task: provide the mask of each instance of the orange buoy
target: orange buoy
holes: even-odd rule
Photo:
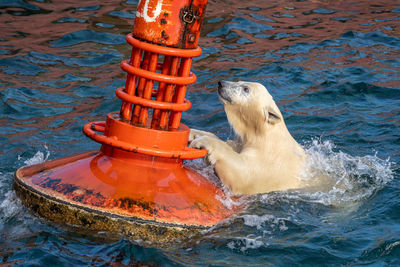
[[[207,0],[141,0],[138,5],[133,32],[127,36],[127,42],[133,47],[130,60],[121,62],[121,68],[128,73],[125,88],[118,88],[115,93],[122,101],[120,112],[113,112],[107,115],[106,121],[93,122],[84,126],[83,131],[87,136],[102,145],[100,150],[20,168],[15,174],[14,186],[19,196],[25,204],[39,214],[53,221],[85,226],[92,230],[117,232],[125,234],[133,238],[159,243],[180,239],[208,228],[233,214],[235,210],[224,206],[222,202],[227,198],[224,192],[197,172],[183,165],[183,160],[199,158],[206,155],[207,151],[188,147],[189,128],[180,122],[182,112],[189,109],[191,104],[185,97],[187,85],[196,82],[196,76],[190,72],[192,58],[201,54],[201,50],[197,45]]]

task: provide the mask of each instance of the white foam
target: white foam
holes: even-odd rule
[[[246,237],[240,238],[235,238],[235,240],[231,241],[227,244],[227,247],[233,250],[237,249],[241,251],[242,252],[244,252],[250,249],[257,249],[263,246],[265,246],[265,244],[262,240],[261,242],[261,237],[257,236],[256,237],[250,236]]]
[[[0,222],[2,226],[5,222],[21,213],[22,211],[22,206],[14,191],[13,190],[9,190],[9,191],[5,193],[5,198],[1,201],[0,206],[0,212],[1,216],[0,217]]]
[[[46,155],[42,152],[41,151],[37,151],[35,155],[31,158],[28,159],[23,162],[28,166],[36,164],[41,163],[47,160],[50,155],[50,151],[48,149],[47,145],[44,145],[46,152],[45,150]],[[18,155],[18,159],[21,159],[20,155],[19,157]]]
[[[21,206],[19,202],[19,200],[15,194],[15,192],[10,188],[12,173],[0,173],[0,191],[2,195],[0,201],[0,224],[2,225],[8,220],[18,214],[21,210]]]
[[[244,219],[244,225],[255,227],[259,230],[265,229],[265,227],[266,223],[271,228],[276,228],[280,230],[280,231],[284,231],[288,230],[288,228],[285,223],[285,221],[289,219],[287,218],[278,218],[272,215],[268,214],[265,214],[260,216],[258,215],[244,215],[240,217]]]
[[[264,246],[264,241],[263,243],[260,239],[259,241],[260,237],[257,237],[253,238],[245,238],[241,239],[244,241],[244,246],[243,246],[240,248],[242,252],[243,252],[249,249],[256,249],[261,247]]]

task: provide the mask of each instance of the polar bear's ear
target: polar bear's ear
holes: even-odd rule
[[[263,110],[264,120],[269,123],[273,125],[281,121],[281,118],[278,111],[273,107],[271,106],[265,106]]]

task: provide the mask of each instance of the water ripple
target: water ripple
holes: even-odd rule
[[[92,30],[83,30],[77,32],[69,33],[65,35],[60,39],[52,42],[50,44],[51,47],[60,47],[71,46],[82,43],[87,42],[92,42],[104,44],[125,44],[125,37],[123,36],[110,33],[96,32]]]

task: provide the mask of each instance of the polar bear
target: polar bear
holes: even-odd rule
[[[214,165],[216,173],[223,183],[229,186],[233,192],[243,194],[253,194],[300,188],[302,184],[300,178],[305,168],[306,155],[303,149],[294,139],[289,132],[285,124],[281,113],[272,97],[264,86],[258,83],[250,82],[237,82],[219,81],[218,86],[218,95],[223,104],[227,117],[237,136],[236,141],[224,142],[212,133],[191,129],[189,139],[191,147],[204,148],[208,151],[207,157],[209,162]]]

